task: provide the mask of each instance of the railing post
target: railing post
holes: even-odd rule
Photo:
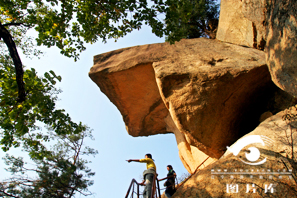
[[[128,198],[129,193],[131,189],[133,182],[133,178],[132,180],[129,187],[127,192],[125,198]]]
[[[132,192],[132,198],[133,198],[134,194],[134,183],[133,181]]]
[[[139,185],[137,183],[137,198],[140,198],[139,193]]]
[[[134,183],[136,183],[137,187],[137,198],[139,198],[139,185],[135,179],[132,179],[131,183],[129,187],[126,195],[125,198],[128,198],[131,188],[132,188],[132,198],[133,198],[134,188]],[[133,184],[133,189],[132,187]]]
[[[156,175],[154,174],[152,187],[151,198],[154,198],[154,194],[156,193],[156,189],[155,191],[156,187]]]
[[[158,190],[159,198],[161,198],[160,189],[159,181],[157,177],[156,179],[157,185]]]

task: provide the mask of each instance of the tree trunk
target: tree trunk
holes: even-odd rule
[[[23,75],[24,73],[22,63],[17,50],[16,45],[9,31],[3,26],[1,22],[0,23],[0,40],[3,39],[10,53],[10,55],[13,60],[15,68],[17,85],[18,85],[18,102],[22,102],[25,101],[26,96],[24,83],[23,79]]]

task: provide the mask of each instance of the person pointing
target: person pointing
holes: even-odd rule
[[[148,153],[149,154],[146,154],[144,159],[132,159],[126,160],[130,163],[131,162],[135,162],[146,163],[147,168],[148,169],[143,172],[144,181],[140,184],[144,184],[145,182],[145,187],[143,195],[144,198],[151,198],[153,182],[153,179],[156,174],[156,166],[153,159],[152,160],[152,155]]]

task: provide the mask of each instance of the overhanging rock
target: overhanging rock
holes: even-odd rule
[[[259,116],[267,110],[266,105],[277,88],[272,82],[266,65],[264,52],[255,49],[238,46],[204,38],[183,40],[173,45],[165,43],[137,46],[118,50],[94,56],[94,65],[91,69],[89,75],[107,97],[117,106],[123,117],[128,133],[133,136],[144,136],[168,133],[175,133],[181,156],[181,150],[188,150],[181,158],[186,156],[195,162],[183,161],[190,173],[208,156],[218,158],[226,151],[226,146],[230,145],[240,137],[254,129],[259,123]]]

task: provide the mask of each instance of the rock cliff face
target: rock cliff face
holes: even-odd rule
[[[218,29],[216,39],[226,42],[238,44],[239,45],[253,47],[255,39],[254,36],[253,26],[252,22],[245,17],[242,11],[244,3],[238,0],[221,0],[220,11],[220,16]]]
[[[297,2],[293,0],[221,0],[221,11],[217,36],[217,41],[203,38],[180,41],[173,45],[166,43],[138,46],[118,50],[94,56],[94,64],[89,75],[102,91],[117,107],[123,116],[128,133],[134,137],[170,133],[174,133],[177,141],[180,157],[184,165],[190,173],[196,173],[180,188],[174,197],[250,197],[250,192],[257,196],[266,196],[267,190],[275,189],[270,184],[277,185],[278,190],[276,196],[283,197],[285,191],[287,197],[295,197],[295,191],[290,190],[296,179],[295,174],[288,172],[293,178],[285,181],[280,178],[280,173],[265,178],[251,177],[261,173],[256,174],[249,172],[242,177],[226,177],[218,171],[226,169],[231,166],[237,170],[245,169],[249,171],[256,168],[268,171],[272,169],[283,170],[295,169],[292,165],[292,149],[295,145],[295,132],[289,136],[287,132],[294,132],[294,122],[286,122],[281,119],[285,112],[277,113],[295,104],[296,100],[291,96],[297,96],[297,45],[296,39],[297,25],[296,18]],[[226,147],[231,145],[238,140],[234,145],[242,144],[239,138],[246,138],[245,134],[269,137],[275,143],[269,147],[256,145],[267,161],[259,166],[247,165],[242,161],[248,155],[248,151],[237,155],[226,152]],[[237,184],[249,188],[236,195],[225,194],[229,191],[238,188]],[[195,172],[202,162],[207,167],[197,173]]]
[[[297,18],[296,20],[297,12],[297,1],[293,0],[284,0],[276,2],[272,0],[268,2],[270,6],[268,8],[267,19],[267,47],[266,51],[267,63],[274,83],[282,89],[295,96],[297,96]]]
[[[297,97],[297,24],[296,18],[297,14],[297,1],[293,0],[281,0],[277,1],[273,0],[221,0],[221,10],[218,30],[217,35],[217,39],[222,41],[256,48],[262,50],[265,48],[266,60],[268,66],[274,83],[283,90]]]
[[[257,48],[258,49],[263,50],[265,46],[267,38],[266,33],[265,20],[266,6],[265,8],[266,0],[221,0],[220,13],[219,25],[216,38],[221,41],[232,43],[239,45]]]
[[[283,118],[286,115],[292,115],[297,113],[295,107],[279,113],[269,118],[262,123],[253,131],[240,139],[232,145],[230,150],[242,145],[241,152],[236,156],[228,150],[221,159],[208,166],[202,170],[194,174],[180,187],[174,195],[173,198],[192,197],[202,197],[204,198],[213,197],[297,197],[297,192],[291,187],[296,185],[296,164],[291,159],[296,159],[292,154],[297,145],[296,142],[297,138],[296,121],[284,121]],[[247,151],[254,152],[248,149],[254,146],[258,148],[261,154],[258,160],[253,163],[267,159],[264,163],[257,165],[245,164],[250,161],[246,159],[249,154]],[[258,142],[244,146],[243,142],[247,142],[245,138],[255,136],[254,140],[258,137],[262,138],[264,145]]]
[[[227,145],[231,145],[236,140],[253,129],[258,125],[261,114],[270,110],[268,106],[277,88],[272,82],[265,61],[264,52],[257,50],[203,38],[189,40],[183,40],[173,45],[165,43],[140,46],[118,50],[99,55],[94,57],[94,64],[89,74],[92,79],[117,107],[123,116],[128,133],[133,136],[145,136],[166,133],[174,133],[176,136],[181,159],[189,172],[194,172],[198,165],[209,156],[211,157],[205,162],[205,166],[224,154]]]

